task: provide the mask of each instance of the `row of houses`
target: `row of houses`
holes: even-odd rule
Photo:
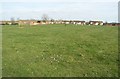
[[[11,24],[16,25],[36,25],[49,24],[69,24],[82,25],[102,25],[115,26],[120,26],[120,23],[105,23],[102,21],[88,21],[90,22],[76,20],[56,20],[52,21],[54,20],[49,21],[35,20],[20,20],[18,21],[13,21],[15,22],[11,21],[0,21],[0,25],[13,25]]]

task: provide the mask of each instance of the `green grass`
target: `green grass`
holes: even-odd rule
[[[118,27],[98,26],[86,26],[66,25],[68,26],[60,25],[43,25],[41,26],[24,26],[24,28],[20,28],[17,26],[3,26],[3,39],[3,44],[2,48],[3,54],[2,52],[3,57],[3,61],[2,65],[3,69],[2,73],[3,77],[55,77],[117,77],[118,75],[118,64],[117,66],[118,60]]]

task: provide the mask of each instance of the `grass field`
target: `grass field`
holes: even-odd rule
[[[2,30],[3,36],[2,35],[3,42],[2,51],[3,61],[2,65],[3,69],[2,73],[3,77],[55,77],[117,77],[118,75],[118,64],[117,66],[118,60],[118,27],[100,26],[86,26],[66,25],[68,26],[60,25],[44,25],[40,26],[24,26],[24,28],[20,28],[17,26],[3,26]]]

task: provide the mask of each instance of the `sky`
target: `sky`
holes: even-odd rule
[[[95,20],[100,20],[106,22],[118,22],[118,1],[120,0],[18,0],[20,1],[14,0],[1,0],[0,3],[0,20],[10,20],[11,17],[14,17],[16,19],[34,19],[41,20],[42,15],[44,14],[48,15],[50,19],[54,19],[71,20],[82,20],[86,21]]]

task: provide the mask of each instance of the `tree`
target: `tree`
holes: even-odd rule
[[[48,15],[47,14],[43,14],[42,17],[43,22],[47,22],[49,19]]]
[[[53,22],[56,20],[52,19],[49,21]]]
[[[11,24],[15,25],[13,24],[15,24],[15,20],[13,16],[11,19]]]
[[[17,21],[21,20],[19,19],[21,18],[17,18]]]

